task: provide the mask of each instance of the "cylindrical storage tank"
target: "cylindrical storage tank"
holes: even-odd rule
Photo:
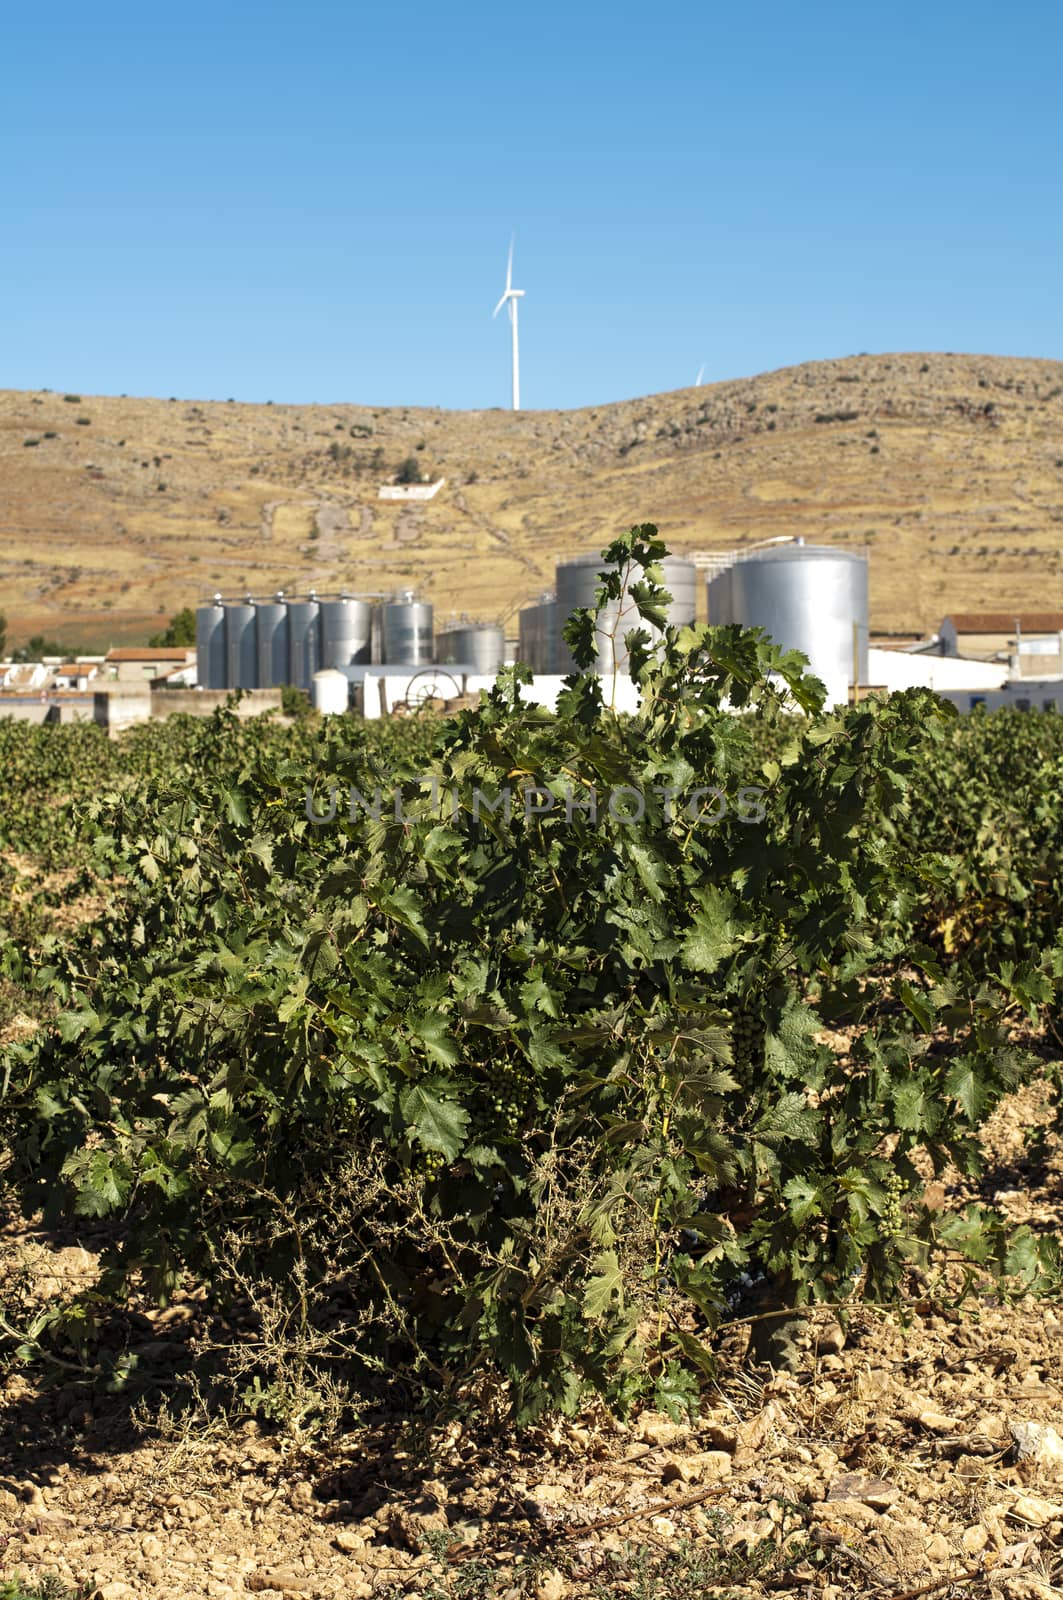
[[[213,690],[225,689],[227,671],[225,609],[219,602],[197,608],[196,622],[197,680],[201,688]]]
[[[366,602],[346,597],[337,600],[320,602],[321,650],[321,669],[338,668],[357,663],[369,663],[371,659],[371,635],[372,607]]]
[[[432,664],[433,648],[433,609],[430,604],[416,601],[410,596],[384,604],[383,610],[383,638],[384,660],[387,665],[423,666]]]
[[[552,674],[556,671],[557,637],[557,604],[552,596],[544,596],[539,603],[522,609],[518,617],[519,642],[518,649],[519,658],[536,674]]]
[[[577,669],[562,635],[564,624],[575,610],[586,608],[594,609],[600,573],[608,569],[601,553],[592,553],[559,563],[556,570],[557,586],[557,672],[568,673]],[[598,647],[592,669],[604,675],[627,670],[628,656],[624,639],[626,634],[637,629],[646,630],[653,639],[659,636],[658,631],[640,617],[634,602],[626,592],[618,602],[610,602],[599,619],[596,631]],[[682,557],[665,557],[660,564],[665,587],[673,597],[666,609],[668,623],[673,626],[693,625],[696,617],[696,567]],[[640,581],[641,569],[633,567],[628,583]]]
[[[670,592],[672,599],[665,611],[669,625],[677,627],[693,626],[696,620],[698,572],[693,562],[678,556],[667,556],[660,563],[664,578],[664,587]]]
[[[287,685],[290,681],[287,607],[281,598],[270,602],[259,603],[256,608],[257,622],[258,688]]]
[[[480,624],[453,628],[439,634],[436,643],[436,658],[438,663],[468,666],[474,674],[488,676],[496,674],[503,665],[505,658],[505,630],[500,626]]]
[[[252,689],[258,687],[256,607],[250,602],[229,604],[225,607],[226,621],[227,688],[245,688]]]
[[[710,577],[707,582],[707,613],[709,625],[722,626],[734,621],[732,600],[731,579],[732,568],[726,568],[714,577]]]
[[[305,690],[310,690],[314,673],[318,670],[320,663],[320,630],[319,603],[315,600],[287,602],[290,683]]]
[[[729,573],[734,622],[763,628],[781,649],[802,651],[809,659],[811,672],[833,690],[836,685],[852,684],[855,645],[857,671],[861,684],[868,679],[868,559],[835,547],[794,543],[748,554],[734,564]]]
[[[312,686],[313,708],[323,715],[335,715],[347,713],[349,701],[349,685],[346,676],[337,669],[323,669],[313,673]]]

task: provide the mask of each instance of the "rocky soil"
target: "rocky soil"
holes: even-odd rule
[[[363,1600],[407,1594],[561,1600],[572,1597],[790,1596],[1029,1600],[1063,1594],[1063,1308],[1039,1302],[1009,1304],[975,1291],[962,1308],[913,1300],[903,1319],[862,1308],[844,1332],[827,1312],[808,1322],[801,1370],[792,1375],[748,1370],[741,1361],[746,1330],[735,1328],[720,1341],[720,1376],[700,1415],[687,1425],[651,1412],[622,1424],[593,1414],[516,1434],[456,1420],[427,1429],[402,1418],[370,1417],[358,1431],[329,1441],[294,1438],[251,1416],[185,1427],[157,1407],[132,1424],[120,1396],[95,1394],[75,1361],[47,1375],[9,1368],[0,1417],[0,1578],[56,1576],[106,1600],[223,1600],[248,1595]],[[1058,1232],[1063,1211],[1063,1164],[1056,1139],[1032,1158],[1024,1134],[1047,1115],[1047,1097],[1034,1086],[1011,1098],[990,1125],[990,1169],[978,1192],[1019,1220]],[[38,1305],[96,1275],[92,1241],[58,1240],[11,1224],[3,1243],[0,1303],[10,1308],[17,1273]],[[204,1308],[194,1296],[138,1317],[146,1360],[175,1365]],[[962,1204],[971,1194],[957,1183],[946,1185],[946,1203]]]

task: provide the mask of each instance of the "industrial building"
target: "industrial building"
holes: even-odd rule
[[[705,582],[705,612],[711,624],[762,628],[781,649],[800,651],[826,687],[828,704],[844,704],[862,687],[888,691],[922,685],[953,699],[965,710],[980,702],[1045,705],[1056,698],[1049,680],[1057,658],[1063,663],[1063,613],[1030,613],[1011,619],[996,615],[947,617],[935,638],[885,650],[869,641],[868,557],[837,546],[808,544],[801,538],[778,538],[744,549],[667,557],[660,563],[668,593],[667,620],[672,627],[695,623],[699,583]],[[219,594],[197,611],[198,682],[206,690],[259,690],[290,683],[312,692],[320,710],[342,711],[354,702],[368,718],[426,700],[451,704],[489,686],[507,658],[505,629],[497,623],[457,623],[435,633],[432,606],[408,591],[386,596],[311,594],[225,600]],[[519,612],[517,654],[536,678],[528,698],[553,706],[565,676],[576,668],[562,635],[566,620],[579,608],[594,608],[604,561],[597,551],[557,561],[554,589]],[[629,678],[626,635],[637,628],[656,636],[626,592],[597,618],[595,671],[612,680],[614,704],[634,707],[638,691]],[[1033,695],[1015,694],[1008,684],[1039,673]]]

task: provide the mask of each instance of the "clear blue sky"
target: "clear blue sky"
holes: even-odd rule
[[[516,229],[516,284],[527,291],[521,307],[522,400],[527,409],[597,403],[691,385],[704,362],[706,382],[812,359],[886,350],[947,350],[1062,358],[1063,9],[1056,0],[895,0],[887,5],[787,0],[640,4],[542,0],[534,4],[225,3],[69,5],[9,7],[0,34],[1,387],[226,399],[483,407],[509,404],[509,327],[489,315],[502,289],[510,231]]]

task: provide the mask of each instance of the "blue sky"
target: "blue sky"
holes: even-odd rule
[[[638,4],[543,0],[533,6],[321,3],[58,4],[9,8],[0,36],[1,387],[226,399],[483,407],[509,404],[509,328],[489,315],[502,289],[511,229],[521,303],[522,402],[527,409],[592,404],[691,385],[704,362],[706,382],[859,351],[946,350],[1062,358],[1063,9],[1057,3],[905,0],[878,7],[833,3]]]

